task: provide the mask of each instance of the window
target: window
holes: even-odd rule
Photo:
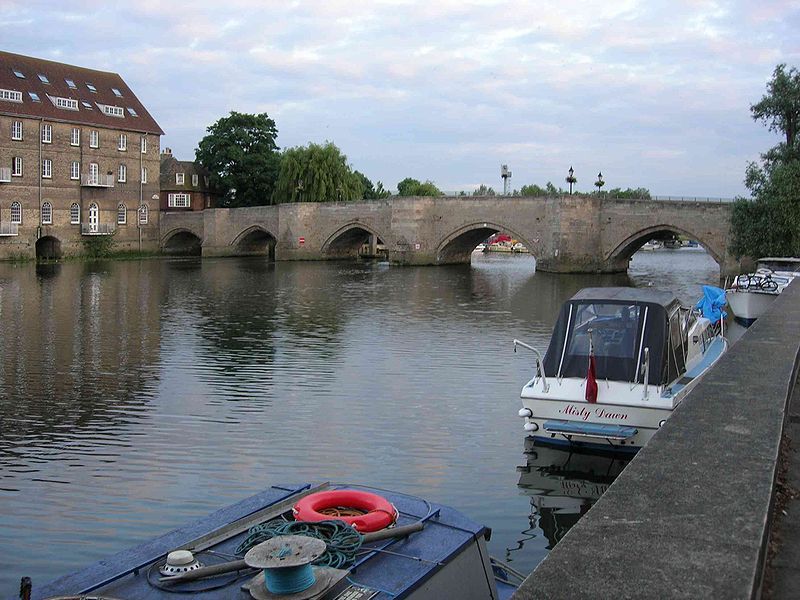
[[[184,185],[184,173],[176,173],[176,185]]]
[[[127,135],[123,133],[119,135],[119,139],[118,150],[122,151],[126,151],[127,149]]]
[[[91,148],[98,148],[99,146],[99,132],[96,130],[91,130],[90,133],[90,144],[89,144]]]
[[[42,143],[48,143],[46,144],[52,143],[52,124],[42,124],[41,135],[41,139]]]
[[[127,212],[125,204],[119,204],[117,211],[117,224],[126,224],[127,216]]]
[[[11,90],[4,89],[0,89],[0,100],[4,100],[8,101],[21,103],[23,101],[22,92]]]
[[[190,208],[190,195],[187,193],[169,193],[168,196],[168,207],[175,208]]]
[[[141,182],[143,183],[147,183],[147,178],[148,174],[147,167],[143,167],[141,173]]]
[[[83,107],[89,110],[93,110],[93,109],[92,105],[88,102],[86,101],[82,101],[82,105],[85,106]]]
[[[125,183],[127,179],[127,169],[126,165],[122,164],[120,166],[119,164],[118,175],[118,182],[123,183]]]
[[[12,176],[22,177],[23,173],[23,159],[20,157],[14,157],[12,160]]]
[[[41,218],[42,224],[52,224],[52,216],[53,218],[52,205],[48,202],[43,202],[41,209]]]
[[[28,91],[29,95],[32,101],[37,102],[41,102],[39,95],[35,92],[31,91]]]
[[[136,110],[130,107],[128,107],[128,112],[134,117],[138,117]]]
[[[22,121],[12,121],[12,131],[11,136],[12,140],[23,140],[23,125]]]
[[[147,139],[145,136],[141,136],[141,153],[147,153]]]
[[[51,97],[56,107],[71,110],[77,111],[79,109],[77,100],[68,98],[58,97]]]
[[[11,205],[10,218],[12,224],[22,224],[22,215],[21,204],[15,200]]]
[[[197,174],[192,174],[192,185],[194,186],[198,186],[199,180],[199,178]]]
[[[16,77],[21,79],[25,79],[25,75],[19,70],[17,69],[13,69],[13,72]]]
[[[67,78],[65,81],[69,88],[72,89],[77,89],[77,85],[75,84],[74,80]]]
[[[38,77],[42,83],[47,84],[51,83],[49,81],[49,80],[46,76],[42,74],[38,74]]]
[[[77,203],[73,203],[70,208],[70,224],[80,224],[80,208]]]
[[[42,159],[41,176],[43,178],[48,178],[48,179],[52,177],[52,161],[49,159]]]
[[[81,130],[77,127],[73,127],[71,131],[70,144],[73,146],[80,146],[80,136]]]
[[[124,111],[121,107],[109,105],[98,104],[101,110],[107,115],[117,117],[124,117]]]
[[[119,89],[115,88],[111,88],[112,90],[112,91],[116,97],[122,97],[122,94]]]
[[[70,168],[70,180],[76,180],[80,179],[80,161],[72,161]]]
[[[87,183],[95,185],[99,184],[99,165],[96,163],[90,163],[89,168],[89,172],[88,179]]]
[[[90,92],[95,93],[97,93],[97,91],[96,87],[92,84],[87,82],[86,85]]]
[[[146,204],[142,204],[138,210],[138,214],[139,224],[147,224],[148,220],[148,208]]]

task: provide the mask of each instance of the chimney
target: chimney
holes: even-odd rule
[[[162,155],[167,156],[172,156],[172,149],[166,146],[162,152]]]

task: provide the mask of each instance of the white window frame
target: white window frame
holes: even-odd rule
[[[117,181],[120,183],[126,183],[127,181],[127,169],[126,165],[122,164],[120,164],[118,170],[118,174]]]
[[[143,184],[147,183],[148,172],[147,167],[142,167],[141,174],[141,181]]]
[[[59,97],[51,97],[56,107],[69,110],[79,111],[78,100],[74,99]]]
[[[147,151],[147,140],[146,136],[141,136],[141,153],[146,155]]]
[[[168,193],[168,208],[191,208],[191,197],[189,193]]]
[[[12,121],[11,139],[17,141],[22,141],[24,136],[23,121]]]
[[[42,159],[41,168],[41,177],[44,179],[52,179],[52,159]]]
[[[127,222],[127,209],[124,203],[120,203],[117,208],[117,224],[121,225],[125,225]]]
[[[23,177],[23,161],[22,157],[12,157],[12,176],[17,177]]]
[[[72,161],[70,168],[70,180],[80,180],[80,161]]]
[[[73,127],[71,132],[70,145],[73,146],[80,146],[81,129],[78,127]]]
[[[124,97],[118,88],[115,88],[111,87],[112,91],[116,97],[120,98]]]
[[[41,138],[42,143],[48,144],[52,143],[52,125],[47,123],[42,123]]]
[[[91,130],[90,133],[90,148],[99,148],[99,134],[98,130]]]
[[[124,117],[124,109],[121,107],[111,105],[99,104],[98,105],[101,109],[104,114],[115,117],[122,118]]]
[[[75,84],[74,80],[67,78],[65,78],[65,82],[71,90],[72,89],[77,89],[77,85]]]
[[[81,216],[80,211],[80,207],[77,203],[73,203],[70,208],[70,224],[80,224],[80,220]]]
[[[192,186],[196,187],[199,183],[199,178],[198,174],[192,174]]]
[[[184,185],[185,177],[184,173],[176,173],[176,185]]]
[[[41,221],[43,225],[48,225],[52,224],[53,220],[53,210],[52,206],[50,202],[45,201],[41,206]]]
[[[93,162],[89,164],[88,181],[89,184],[95,185],[99,184],[99,164]]]
[[[4,89],[0,89],[0,100],[3,100],[18,103],[23,103],[23,97],[22,92],[13,90]]]
[[[121,151],[127,151],[127,134],[123,133],[122,132],[119,136],[118,150]]]
[[[11,203],[10,220],[11,224],[15,224],[19,225],[22,224],[22,210],[20,202],[16,201]]]
[[[142,204],[138,210],[138,221],[141,226],[148,223],[149,214],[149,210],[147,204]]]

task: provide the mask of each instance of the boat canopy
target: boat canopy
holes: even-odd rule
[[[793,272],[797,273],[800,272],[800,258],[790,257],[763,257],[758,260],[758,267],[768,269],[774,271]]]
[[[641,366],[644,362],[644,347],[649,349],[649,384],[660,385],[675,379],[684,365],[668,358],[672,353],[668,351],[671,336],[680,338],[680,331],[686,331],[690,312],[681,310],[680,302],[672,293],[643,288],[586,288],[576,294],[562,306],[544,361],[545,375],[555,377],[587,377],[591,341],[595,358],[597,380],[642,381]]]

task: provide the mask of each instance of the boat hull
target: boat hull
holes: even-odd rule
[[[746,323],[751,323],[765,312],[771,305],[777,297],[778,293],[760,292],[733,289],[726,292],[727,300],[732,312],[737,319]]]

